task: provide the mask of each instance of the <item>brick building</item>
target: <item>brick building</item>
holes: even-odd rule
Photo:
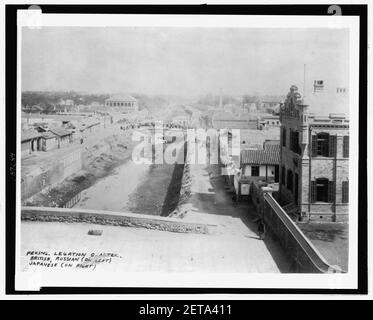
[[[280,175],[280,202],[288,212],[300,219],[339,221],[348,219],[349,171],[349,119],[345,114],[337,113],[332,113],[326,116],[322,116],[309,112],[317,110],[326,112],[348,110],[348,97],[346,89],[342,90],[338,88],[325,93],[323,81],[315,81],[313,92],[302,99],[297,87],[292,85],[280,112],[281,130]]]

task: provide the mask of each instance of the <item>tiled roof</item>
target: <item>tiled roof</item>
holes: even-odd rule
[[[50,131],[56,135],[60,136],[64,136],[72,134],[71,133],[71,132],[63,128],[59,127],[53,127],[55,128],[50,128],[49,131]]]
[[[129,95],[125,94],[118,94],[113,96],[106,100],[109,101],[116,101],[120,102],[124,101],[128,102],[128,101],[132,102],[136,102],[138,100],[133,97]]]
[[[25,130],[21,132],[21,142],[31,140],[35,138],[41,137],[41,134],[35,130],[33,129],[28,129],[30,130]]]
[[[280,145],[278,144],[264,144],[264,150],[268,151],[279,152],[280,152]]]
[[[279,152],[263,150],[245,150],[241,151],[241,164],[249,164],[266,165],[264,164],[271,165],[278,165],[280,161],[280,154]]]

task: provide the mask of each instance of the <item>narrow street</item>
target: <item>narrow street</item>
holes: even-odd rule
[[[182,211],[187,209],[187,213],[184,217],[185,220],[215,224],[218,225],[218,237],[223,237],[226,242],[230,242],[230,248],[239,255],[248,255],[247,263],[254,268],[259,264],[267,272],[289,272],[290,266],[285,253],[277,241],[268,236],[264,241],[258,239],[257,230],[257,224],[252,221],[257,218],[255,210],[249,203],[245,202],[236,203],[232,201],[232,194],[228,193],[225,188],[225,180],[224,176],[220,175],[220,169],[218,165],[200,165],[190,165],[190,171],[192,183],[191,188],[191,196],[188,202],[182,206]],[[237,251],[237,246],[241,249]]]

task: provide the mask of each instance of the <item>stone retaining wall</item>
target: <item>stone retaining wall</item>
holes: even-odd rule
[[[107,212],[99,210],[68,209],[58,208],[30,207],[22,207],[21,214],[21,220],[26,221],[54,222],[77,223],[91,223],[95,224],[128,227],[134,227],[181,233],[187,233],[208,234],[217,226],[191,222],[184,222],[179,219],[169,218],[138,214]]]
[[[47,187],[61,182],[67,177],[81,170],[82,168],[82,155],[81,150],[75,150],[71,152],[58,161],[53,162],[46,168],[38,168],[32,172],[25,176],[21,177],[21,199],[22,201],[41,191],[42,190]]]

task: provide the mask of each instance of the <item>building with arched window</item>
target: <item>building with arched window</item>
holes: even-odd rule
[[[280,186],[279,199],[284,208],[290,213],[295,215],[300,219],[335,221],[348,220],[349,172],[348,168],[349,162],[349,118],[343,113],[332,113],[322,116],[309,112],[316,110],[331,111],[348,109],[348,99],[347,90],[331,90],[331,94],[325,94],[324,82],[319,80],[313,85],[316,86],[313,93],[309,94],[306,98],[302,98],[296,86],[292,86],[280,111],[281,132],[280,171]]]
[[[129,95],[115,95],[105,100],[105,106],[107,107],[114,108],[124,113],[130,113],[138,111],[138,100],[133,97]]]

